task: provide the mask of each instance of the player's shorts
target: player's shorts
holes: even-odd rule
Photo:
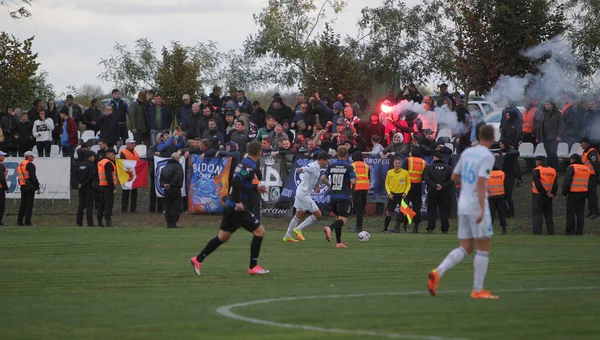
[[[331,210],[335,215],[336,216],[343,217],[347,217],[346,218],[350,216],[351,206],[351,201],[349,200],[332,200],[331,203]]]
[[[401,205],[402,197],[402,193],[398,194],[393,194],[393,199],[390,199],[388,198],[386,209],[388,212],[394,212],[396,208],[400,203]]]
[[[306,211],[310,211],[311,213],[319,210],[319,209],[316,203],[311,199],[310,195],[300,195],[296,194],[295,199],[293,207],[298,211],[304,212]]]
[[[492,225],[491,216],[488,208],[486,214],[485,212],[482,222],[478,224],[476,223],[477,215],[472,215],[458,214],[458,239],[464,240],[465,239],[483,239],[490,238],[493,234],[493,230]]]
[[[258,218],[251,212],[247,210],[243,211],[237,211],[233,208],[225,208],[221,224],[220,229],[221,230],[232,233],[236,231],[240,226],[250,232],[255,231],[260,225]]]

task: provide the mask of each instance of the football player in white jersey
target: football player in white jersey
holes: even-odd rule
[[[493,234],[491,218],[487,196],[487,183],[495,162],[495,157],[489,150],[494,140],[494,128],[490,125],[484,125],[479,128],[479,145],[469,148],[462,153],[454,171],[452,179],[457,183],[461,183],[461,190],[458,205],[458,237],[460,241],[460,246],[450,252],[440,265],[429,273],[428,288],[431,295],[435,296],[441,278],[445,272],[453,267],[465,258],[477,247],[477,251],[474,260],[474,281],[471,297],[475,299],[497,299],[499,296],[492,295],[488,290],[482,289],[489,261],[490,239]]]
[[[293,232],[298,239],[304,241],[305,239],[301,231],[321,217],[321,212],[316,203],[312,200],[311,195],[313,190],[318,194],[320,190],[318,184],[321,174],[321,169],[328,165],[330,157],[328,153],[323,152],[319,154],[317,161],[309,163],[307,166],[296,169],[300,176],[301,182],[296,191],[294,206],[296,212],[289,224],[288,229],[283,239],[284,242],[299,242],[291,236]],[[305,211],[310,211],[311,215],[299,225],[301,219],[304,217]]]

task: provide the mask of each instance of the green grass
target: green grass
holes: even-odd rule
[[[600,299],[600,289],[535,291],[529,289],[600,286],[600,237],[584,237],[512,235],[494,237],[486,287],[501,295],[498,301],[473,301],[468,295],[472,282],[472,256],[444,276],[440,288],[441,292],[435,299],[426,294],[426,275],[457,243],[456,235],[377,234],[373,226],[371,242],[361,245],[350,232],[344,235],[348,249],[335,249],[314,226],[306,233],[307,241],[299,244],[282,243],[283,230],[272,226],[286,224],[285,220],[267,220],[268,232],[261,255],[261,265],[271,270],[271,274],[261,277],[247,276],[250,235],[242,230],[207,259],[200,277],[194,275],[188,262],[215,233],[218,219],[214,217],[190,217],[188,221],[202,222],[204,226],[173,230],[152,227],[115,229],[54,227],[0,229],[0,339],[11,339],[364,339],[373,337],[350,334],[334,334],[261,325],[226,318],[215,311],[219,306],[269,298],[342,294],[401,292],[424,292],[412,295],[382,295],[274,302],[232,309],[240,315],[278,322],[328,328],[450,338],[487,339],[589,339],[597,336]]]

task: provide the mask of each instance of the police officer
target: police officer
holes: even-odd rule
[[[126,213],[128,208],[130,195],[131,197],[131,213],[135,213],[137,208],[137,204],[138,188],[130,190],[122,190],[122,212]],[[133,160],[140,161],[140,157],[135,148],[136,144],[135,139],[131,138],[126,140],[126,148],[120,152],[120,159]]]
[[[542,217],[546,220],[547,231],[549,235],[554,235],[553,208],[552,198],[556,196],[558,187],[556,170],[545,164],[545,157],[541,156],[536,156],[535,161],[536,168],[533,170],[532,179],[532,221],[533,225],[532,229],[534,234],[538,235],[542,234],[543,226]]]
[[[448,233],[449,227],[449,219],[451,208],[451,195],[453,183],[451,179],[452,175],[453,169],[450,165],[444,163],[443,153],[436,152],[433,159],[433,163],[426,167],[424,172],[423,177],[428,189],[427,204],[428,220],[427,233],[430,234],[436,228],[437,210],[439,206],[442,234]]]
[[[599,213],[597,189],[598,184],[599,184],[600,168],[599,154],[597,150],[591,146],[590,141],[585,137],[580,143],[583,150],[582,163],[589,168],[591,173],[588,186],[588,214],[584,217],[591,219],[595,219],[599,217]]]
[[[363,219],[367,200],[367,196],[370,185],[370,169],[368,165],[363,162],[363,154],[359,151],[355,151],[353,154],[353,163],[351,164],[354,170],[356,177],[356,184],[352,193],[353,204],[356,217],[356,226],[353,232],[361,232],[363,229]]]
[[[33,163],[34,155],[30,150],[24,153],[25,159],[19,164],[17,169],[19,184],[21,188],[21,200],[18,213],[17,224],[19,226],[34,226],[31,221],[32,213],[36,190],[38,195],[40,194],[40,185],[36,175],[36,168]]]
[[[182,198],[181,193],[181,189],[183,185],[183,169],[180,163],[180,154],[176,152],[173,152],[170,159],[162,170],[160,175],[159,182],[160,187],[164,188],[166,205],[165,210],[165,217],[167,225],[167,228],[182,228],[176,224],[180,217],[181,211],[181,202]]]
[[[578,154],[574,154],[569,157],[570,164],[566,170],[562,193],[566,197],[567,203],[567,218],[566,235],[583,235],[585,203],[587,195],[590,172],[588,167],[582,164],[581,158]]]
[[[94,227],[93,215],[94,209],[94,200],[95,192],[94,187],[97,177],[97,167],[95,164],[95,153],[91,151],[86,151],[79,159],[80,161],[76,169],[75,175],[77,182],[77,187],[79,191],[79,203],[76,215],[76,222],[79,227],[83,227],[83,211],[86,210],[87,227]]]
[[[422,194],[422,188],[423,174],[427,165],[425,161],[421,157],[421,153],[419,147],[413,146],[409,154],[409,157],[404,161],[403,168],[408,171],[411,184],[410,190],[407,196],[407,204],[409,201],[412,205],[412,210],[417,213],[413,220],[413,232],[418,234],[418,229],[421,218]],[[405,223],[404,229],[406,230],[406,225]]]
[[[502,230],[502,235],[506,234],[506,229],[507,225],[505,213],[505,199],[505,191],[504,187],[505,181],[505,173],[501,170],[494,166],[492,171],[488,180],[488,199],[491,217],[493,226],[496,214],[497,212]]]
[[[109,148],[106,154],[106,158],[100,161],[97,166],[98,168],[98,172],[100,199],[97,212],[98,227],[115,227],[112,223],[112,212],[114,204],[114,196],[116,193],[116,188],[117,180],[116,167],[114,162],[115,158],[115,149]],[[106,225],[104,225],[102,221],[104,217],[106,221]]]
[[[6,176],[7,172],[6,167],[3,163],[4,159],[7,154],[1,151],[0,152],[0,226],[7,226],[2,222],[4,214],[5,211],[6,193],[8,190],[7,178]]]

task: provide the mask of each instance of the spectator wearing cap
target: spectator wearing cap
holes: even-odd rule
[[[98,227],[115,227],[112,222],[112,212],[114,204],[114,197],[116,193],[117,177],[115,161],[115,150],[109,147],[105,158],[98,162],[97,167],[98,179],[99,177],[98,189],[100,193],[97,212]],[[105,218],[106,224],[102,223]]]
[[[553,204],[552,200],[556,195],[558,190],[558,186],[556,170],[545,164],[546,159],[542,156],[536,156],[535,161],[536,168],[533,170],[532,179],[532,229],[534,234],[541,235],[543,231],[543,217],[546,221],[547,231],[549,235],[554,235]]]
[[[60,124],[60,130],[61,146],[63,157],[69,157],[73,158],[75,149],[79,143],[77,123],[75,122],[74,118],[68,116],[68,109],[62,108],[60,116],[61,119]]]
[[[129,199],[131,195],[131,208],[130,212],[135,213],[137,208],[137,204],[138,188],[130,190],[122,190],[122,212],[126,214],[129,204]],[[133,160],[137,161],[140,160],[140,156],[135,149],[136,143],[135,139],[126,139],[126,148],[119,152],[119,159]]]
[[[567,168],[563,184],[562,195],[567,199],[567,212],[566,216],[567,220],[566,231],[566,235],[582,235],[584,226],[585,200],[586,202],[590,172],[589,168],[582,163],[580,155],[576,154],[572,154],[569,159],[570,164]]]
[[[292,121],[294,114],[291,108],[284,103],[281,97],[273,99],[272,107],[268,110],[267,114],[273,116],[277,122],[281,124],[285,120]]]
[[[588,214],[584,217],[591,219],[595,219],[599,217],[598,208],[598,201],[597,188],[599,180],[598,179],[600,175],[600,164],[599,153],[597,149],[593,148],[589,139],[585,138],[582,139],[580,144],[583,151],[581,160],[584,165],[587,166],[590,171],[590,176],[588,184]]]
[[[184,122],[186,122],[191,115],[192,113],[192,104],[191,99],[189,94],[184,94],[182,98],[182,103],[177,110],[176,114],[176,118],[177,126],[181,126]]]
[[[553,102],[546,101],[542,110],[542,116],[537,127],[537,135],[536,133],[537,143],[542,142],[544,146],[548,159],[547,158],[548,165],[556,169],[558,166],[558,158],[557,153],[558,145],[564,133],[564,126],[563,117],[561,113]]]
[[[83,224],[83,212],[86,211],[87,227],[93,227],[94,225],[93,215],[94,211],[94,201],[95,193],[94,186],[97,176],[97,167],[95,163],[95,153],[89,150],[83,152],[79,158],[79,163],[76,168],[75,173],[79,197],[79,203],[76,215],[76,224],[81,227]]]
[[[7,105],[6,111],[7,113],[0,121],[0,127],[2,130],[4,137],[4,141],[2,144],[4,150],[9,156],[16,157],[18,149],[18,133],[19,121],[12,105]]]
[[[102,138],[106,143],[109,148],[114,148],[114,146],[119,144],[118,125],[118,119],[113,113],[114,108],[110,105],[105,107],[105,112],[101,117],[97,119],[98,124],[101,126],[100,131]]]
[[[167,105],[163,105],[163,100],[161,95],[157,94],[154,98],[155,103],[149,108],[147,112],[148,118],[148,127],[150,130],[151,135],[150,137],[154,144],[156,140],[155,136],[165,129],[170,129],[171,125],[173,122],[173,114],[171,110]]]
[[[80,106],[74,102],[74,97],[70,94],[66,96],[66,99],[64,104],[63,107],[67,107],[68,111],[68,115],[73,118],[74,118],[75,122],[78,123],[82,121],[83,117],[83,112]]]
[[[121,97],[120,91],[117,89],[112,89],[112,98],[109,105],[113,107],[113,115],[117,116],[118,122],[118,135],[123,144],[128,139],[127,120],[127,116],[129,108],[127,104]]]
[[[451,178],[454,169],[449,165],[444,163],[444,155],[438,151],[434,155],[432,164],[428,165],[423,173],[423,179],[427,186],[428,191],[427,200],[428,224],[427,229],[427,233],[432,233],[436,229],[437,210],[439,209],[442,233],[446,234],[449,230],[449,220],[451,209],[451,199],[453,183]]]
[[[452,108],[456,106],[455,100],[453,96],[448,92],[448,85],[447,83],[443,83],[439,85],[440,94],[438,97],[437,102],[437,106],[440,107],[444,105],[444,99],[447,98],[450,100],[452,104]]]
[[[264,127],[266,124],[266,112],[261,106],[260,102],[256,101],[252,101],[252,106],[253,108],[252,113],[250,117],[250,120],[256,124],[259,129]]]
[[[52,133],[54,129],[54,123],[52,119],[46,117],[46,112],[43,110],[39,112],[39,119],[33,122],[33,133],[36,140],[36,145],[39,157],[50,157],[51,146],[53,138],[52,137]]]
[[[29,121],[27,113],[23,113],[20,120],[18,124],[17,137],[18,135],[18,148],[19,156],[23,157],[25,152],[31,150],[35,144],[35,138],[33,135],[33,125],[31,121]]]
[[[0,226],[7,226],[3,223],[4,211],[5,213],[6,194],[9,189],[7,182],[7,170],[6,165],[3,164],[4,160],[7,155],[5,152],[0,151]]]
[[[137,144],[142,144],[148,137],[148,130],[146,122],[146,92],[140,91],[136,100],[130,105],[129,111],[127,115],[127,127],[132,133],[135,140]]]
[[[97,119],[103,114],[98,108],[98,104],[99,106],[98,100],[95,98],[90,101],[90,108],[86,109],[83,114],[82,118],[82,122],[85,126],[87,130],[93,130],[95,134],[100,130],[100,126],[97,122]]]
[[[208,96],[202,95],[200,98],[200,109],[202,112],[205,107],[209,107],[213,113],[214,112],[221,113],[221,111],[220,110],[216,110],[217,107],[213,105],[210,104],[210,101]]]
[[[240,109],[245,109],[248,114],[251,115],[253,111],[253,107],[249,99],[246,98],[245,93],[243,90],[237,90],[235,103],[237,108]]]
[[[208,128],[204,133],[202,136],[203,139],[215,139],[219,141],[221,145],[225,143],[225,140],[223,135],[221,131],[218,127],[215,119],[210,119],[208,122]]]
[[[34,204],[35,194],[41,194],[40,189],[40,185],[36,173],[36,167],[33,162],[35,156],[30,150],[24,153],[24,160],[18,165],[17,170],[18,179],[20,187],[21,195],[20,207],[18,211],[17,224],[19,226],[34,226],[31,221],[33,208]]]

